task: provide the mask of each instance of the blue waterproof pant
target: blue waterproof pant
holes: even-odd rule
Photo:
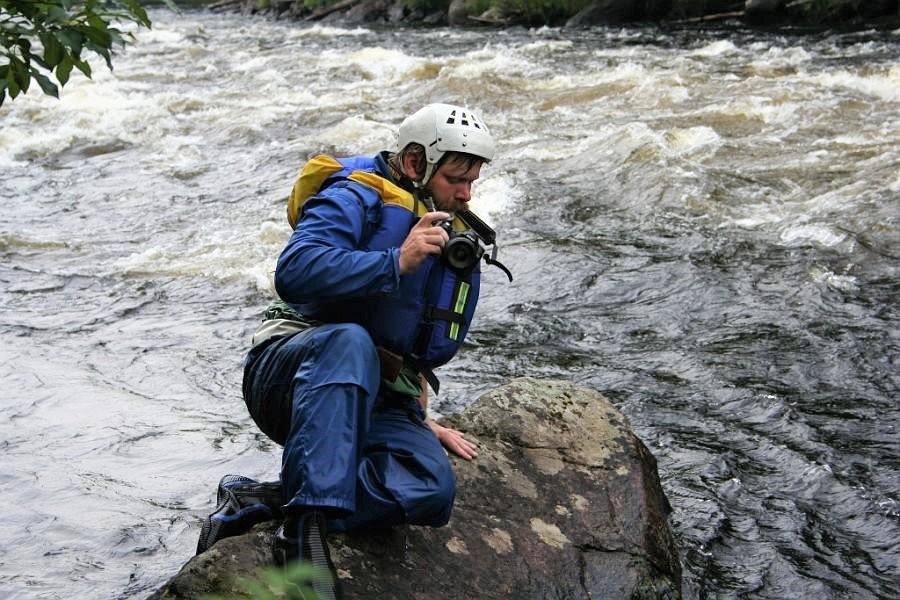
[[[291,336],[274,338],[252,349],[245,364],[243,392],[250,414],[263,432],[272,440],[284,446],[281,477],[285,493],[286,511],[316,508],[327,511],[331,530],[344,530],[364,526],[389,526],[401,523],[436,526],[448,523],[455,493],[455,481],[447,455],[424,421],[425,413],[415,397],[387,400],[379,395],[380,365],[372,340],[363,328],[354,324],[329,324],[305,330]]]

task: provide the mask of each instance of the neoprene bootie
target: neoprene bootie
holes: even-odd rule
[[[219,540],[247,532],[256,524],[273,519],[275,514],[271,506],[279,507],[281,503],[280,484],[262,483],[240,475],[227,475],[220,480],[217,490],[217,507],[203,522],[196,553],[201,555]]]

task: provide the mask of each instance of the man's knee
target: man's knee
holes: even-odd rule
[[[408,516],[410,524],[438,527],[445,525],[449,522],[456,493],[456,485],[452,470],[449,465],[436,474],[432,484],[422,495],[418,500],[415,507]]]
[[[362,326],[351,323],[322,325],[300,333],[292,343],[296,344],[301,358],[298,362],[294,383],[303,387],[340,384],[348,384],[362,387],[375,393],[380,377],[380,368],[377,354],[370,336]]]
[[[361,354],[377,358],[373,341],[367,331],[360,325],[353,323],[341,323],[319,326],[321,344],[331,350],[335,350],[353,354]]]

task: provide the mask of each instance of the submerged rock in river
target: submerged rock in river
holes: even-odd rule
[[[473,461],[453,460],[459,490],[451,523],[443,528],[410,527],[376,532],[368,531],[329,536],[333,556],[347,598],[433,599],[438,598],[547,598],[674,599],[680,597],[681,569],[667,516],[671,508],[661,488],[653,456],[629,428],[625,418],[600,393],[564,382],[518,379],[485,395],[451,421],[479,443],[479,457]],[[270,564],[269,543],[274,526],[260,526],[247,535],[222,540],[203,555],[192,558],[176,576],[152,597],[163,599],[194,599],[208,593],[245,598],[235,578],[256,576]]]

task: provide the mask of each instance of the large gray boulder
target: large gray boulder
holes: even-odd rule
[[[564,382],[518,379],[487,394],[451,421],[479,443],[479,456],[475,461],[454,460],[459,491],[451,524],[440,529],[413,527],[330,536],[332,554],[347,599],[388,598],[406,600],[477,598],[482,599],[680,599],[681,567],[667,518],[670,508],[661,488],[653,456],[629,428],[625,418],[600,393]],[[223,540],[201,556],[192,558],[179,573],[153,596],[162,599],[196,599],[208,592],[244,598],[235,576],[257,576],[270,564],[269,543],[273,527],[263,525],[246,535]]]
[[[472,21],[468,20],[471,14],[467,0],[452,0],[448,8],[447,17],[448,25],[453,26],[463,26],[472,25]]]

